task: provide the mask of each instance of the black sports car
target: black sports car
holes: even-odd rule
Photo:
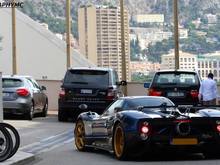
[[[164,97],[146,96],[138,96],[134,97],[126,97],[120,98],[107,108],[102,115],[92,112],[87,112],[80,114],[76,122],[75,131],[75,145],[79,151],[85,151],[90,148],[97,148],[107,150],[114,153],[117,159],[125,159],[130,156],[136,156],[157,149],[163,148],[191,152],[201,152],[208,156],[220,156],[220,111],[208,108],[201,108],[196,111],[194,107],[193,113],[190,108],[186,108],[185,112],[181,113],[172,101]]]

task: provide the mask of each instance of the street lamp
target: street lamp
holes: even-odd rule
[[[71,46],[70,48],[71,44],[70,42],[71,26],[71,16],[70,7],[71,3],[70,5],[70,0],[66,0],[66,47],[67,51],[66,49],[67,57],[67,65],[66,63],[67,69],[71,67]]]
[[[16,20],[15,7],[12,7],[12,72],[13,74],[17,74],[17,61],[16,46]],[[13,0],[13,3],[15,3],[15,0]]]
[[[122,80],[125,81],[126,81],[127,77],[126,68],[126,58],[125,43],[125,33],[124,26],[125,26],[124,19],[124,0],[120,0],[120,9],[121,25],[121,48],[122,64]],[[126,97],[127,95],[127,86],[125,86],[127,85],[123,86],[123,92]]]
[[[178,28],[179,30],[178,25],[178,0],[174,0],[173,3],[174,1],[173,9],[174,7],[174,33],[175,49],[175,70],[179,69],[179,34],[178,30],[179,32]]]

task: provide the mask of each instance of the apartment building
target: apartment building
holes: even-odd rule
[[[179,66],[180,64],[179,68],[185,70],[197,70],[198,66],[197,68],[197,56],[193,54],[188,53],[180,51],[179,54]],[[170,53],[166,55],[162,55],[161,58],[161,69],[175,69],[175,58],[174,51],[171,51]]]
[[[121,27],[120,8],[116,7],[98,6],[88,5],[90,6],[83,6],[78,9],[78,18],[79,40],[79,45],[81,53],[85,55],[85,57],[100,67],[107,67],[115,69],[118,73],[121,79],[122,75],[121,69],[122,67],[121,44]],[[130,80],[129,64],[130,62],[130,52],[129,29],[129,24],[128,13],[126,9],[124,13],[125,31],[125,48],[126,60],[127,80]]]

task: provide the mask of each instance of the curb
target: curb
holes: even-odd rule
[[[18,151],[13,157],[1,163],[0,164],[1,165],[21,165],[25,163],[31,162],[31,161],[35,160],[35,155],[33,154],[28,153],[20,151]]]

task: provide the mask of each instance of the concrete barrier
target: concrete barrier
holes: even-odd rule
[[[57,110],[58,108],[58,99],[59,93],[61,88],[60,87],[62,83],[61,81],[49,80],[38,80],[39,85],[42,85],[46,87],[47,88],[46,93],[48,97],[49,105],[49,109],[52,110]],[[128,88],[127,86],[128,92],[128,96],[146,95],[147,95],[147,89],[144,88],[143,83],[128,82]]]

